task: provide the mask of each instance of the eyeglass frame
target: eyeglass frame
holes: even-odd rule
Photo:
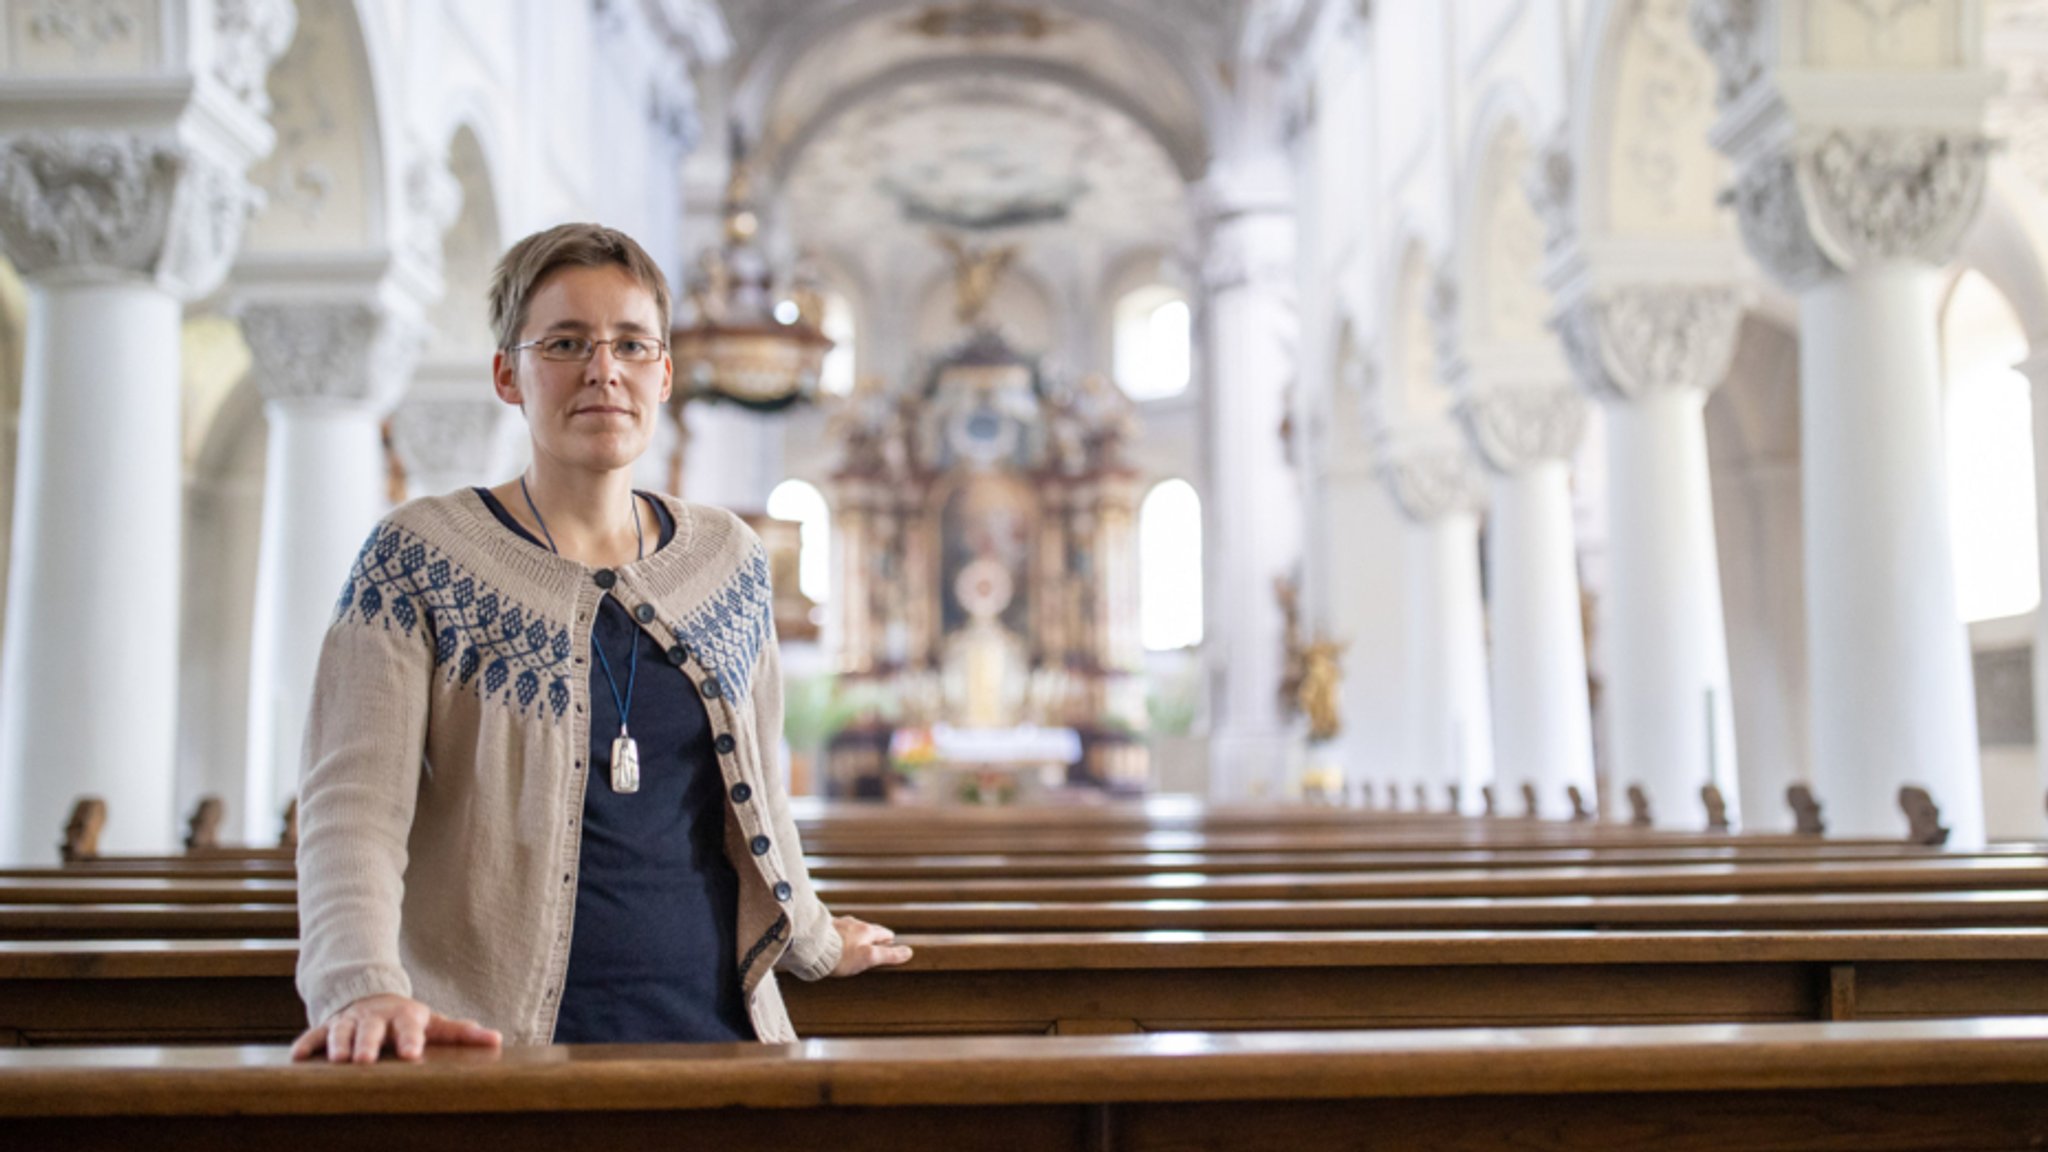
[[[621,363],[634,364],[648,364],[657,363],[670,352],[670,344],[649,336],[625,335],[599,340],[587,337],[556,334],[510,346],[506,351],[515,352],[536,348],[553,340],[579,340],[589,345],[588,349],[580,358],[568,359],[555,359],[542,354],[540,358],[550,363],[579,363],[588,364],[594,358],[597,348],[601,345],[610,347],[615,360]],[[637,360],[621,356],[616,346],[619,340],[644,340],[655,345],[659,350],[658,355],[646,360]]]

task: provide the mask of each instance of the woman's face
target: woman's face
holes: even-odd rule
[[[520,407],[529,424],[536,461],[544,457],[573,468],[603,472],[629,467],[648,448],[661,407],[671,394],[672,362],[666,354],[651,363],[618,360],[610,344],[598,344],[587,361],[546,360],[535,347],[499,353],[494,360],[494,386],[501,400]],[[533,294],[517,345],[564,335],[602,341],[631,336],[666,344],[667,326],[653,295],[621,265],[563,267],[550,274]]]

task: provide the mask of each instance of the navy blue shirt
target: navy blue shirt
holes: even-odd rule
[[[725,853],[723,784],[705,706],[687,679],[614,598],[602,598],[595,622],[590,672],[590,773],[586,780],[573,936],[554,1039],[558,1043],[731,1042],[757,1039],[743,1000],[737,969],[738,876]],[[620,697],[626,696],[635,635],[639,636],[637,681],[630,704],[630,733],[638,744],[641,773],[639,792],[619,795],[611,787],[612,744],[619,732],[618,708],[598,660],[608,660]],[[538,547],[548,547],[525,530],[488,491],[475,491],[504,526]],[[676,526],[665,505],[642,494],[662,524],[657,548],[668,546]]]

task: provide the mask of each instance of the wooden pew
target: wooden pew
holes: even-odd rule
[[[1748,1021],[2048,1014],[2048,927],[1957,931],[1925,929],[1732,931],[1156,934],[905,936],[917,952],[911,964],[846,981],[783,982],[793,1017],[805,1036],[844,1036],[1390,1027],[1438,1025]],[[0,1046],[95,1043],[276,1043],[302,1029],[305,1014],[291,983],[296,950],[289,941],[58,941],[0,943]]]
[[[1138,852],[1046,855],[948,854],[909,857],[806,855],[811,874],[816,879],[959,878],[1017,879],[1031,877],[1098,876],[1137,876],[1169,871],[1207,875],[1285,872],[1353,872],[1483,868],[1493,871],[1564,866],[1622,866],[1663,863],[1779,863],[1837,861],[1949,860],[2033,858],[2043,854],[2037,845],[1995,845],[1975,853],[1945,852],[1909,844],[1846,845],[1818,842],[1810,845],[1637,848],[1551,848],[1436,851],[1316,851],[1208,854],[1197,852]]]
[[[1204,901],[1261,900],[1273,901],[1445,897],[1644,895],[1961,890],[2037,888],[2048,882],[2048,857],[2033,855],[2000,860],[1921,859],[1872,862],[1811,862],[1784,864],[1678,864],[1600,867],[1529,868],[1511,871],[1474,868],[1407,872],[1202,874],[1166,872],[1140,876],[1089,876],[1006,878],[923,878],[913,873],[894,878],[866,880],[818,879],[817,889],[826,902],[868,905],[979,901],[1050,903],[1198,898]],[[0,880],[0,900],[8,899],[8,882]]]
[[[1181,931],[1297,931],[1550,928],[1555,929],[1726,927],[1734,928],[2048,925],[2048,888],[1964,891],[1779,893],[1652,896],[1573,896],[1385,899],[1077,901],[1053,904],[996,901],[899,904],[836,903],[833,909],[910,933]],[[0,940],[293,938],[296,934],[296,909],[286,904],[0,904]]]
[[[1167,870],[1149,875],[926,879],[914,868],[892,878],[860,880],[818,879],[818,891],[829,901],[874,905],[983,900],[1049,903],[1196,897],[1205,901],[1391,898],[1955,890],[2040,887],[2048,878],[2048,855],[1981,858],[1934,856],[1891,860],[1809,861],[1794,863],[1681,863],[1513,869],[1474,868],[1400,871],[1205,874]],[[297,886],[288,880],[180,876],[140,878],[85,876],[60,871],[36,876],[0,876],[0,904],[293,903]]]
[[[1168,871],[1208,875],[1275,873],[1407,871],[1483,868],[1493,871],[1570,866],[1594,867],[1676,863],[1806,863],[1864,861],[1965,860],[2012,861],[2043,856],[2041,845],[2005,843],[1967,854],[1905,843],[1851,844],[1823,841],[1791,845],[1749,845],[1739,842],[1716,846],[1586,847],[1513,847],[1429,851],[1387,850],[1315,850],[1223,853],[1143,852],[1006,855],[979,853],[914,856],[810,856],[808,862],[814,878],[842,879],[1100,876],[1136,876]],[[0,868],[0,880],[43,880],[83,877],[118,879],[293,879],[296,869],[290,860],[137,856],[102,858],[73,865]]]
[[[2048,1136],[2048,1020],[2024,1018],[1994,1021],[1141,1036],[819,1041],[801,1045],[433,1052],[423,1064],[344,1068],[290,1063],[281,1049],[0,1051],[0,1116],[16,1146],[57,1152],[130,1146],[165,1151],[288,1146],[296,1151],[522,1146],[569,1150],[683,1146],[788,1149],[1132,1152],[1310,1147],[1607,1150],[1706,1148],[1790,1152],[2038,1148]]]

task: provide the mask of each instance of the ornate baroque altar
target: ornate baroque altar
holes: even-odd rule
[[[1082,754],[1067,779],[1122,790],[1143,789],[1147,770],[1144,745],[1134,734],[1143,717],[1142,651],[1138,630],[1135,523],[1139,478],[1123,459],[1134,418],[1128,399],[1104,378],[1059,381],[1007,346],[993,329],[979,326],[962,345],[933,363],[902,391],[866,381],[848,401],[837,424],[846,455],[832,479],[838,552],[835,598],[844,607],[839,659],[841,675],[880,683],[897,706],[902,727],[988,731],[1072,728],[1081,736]],[[862,770],[835,757],[835,776]]]

